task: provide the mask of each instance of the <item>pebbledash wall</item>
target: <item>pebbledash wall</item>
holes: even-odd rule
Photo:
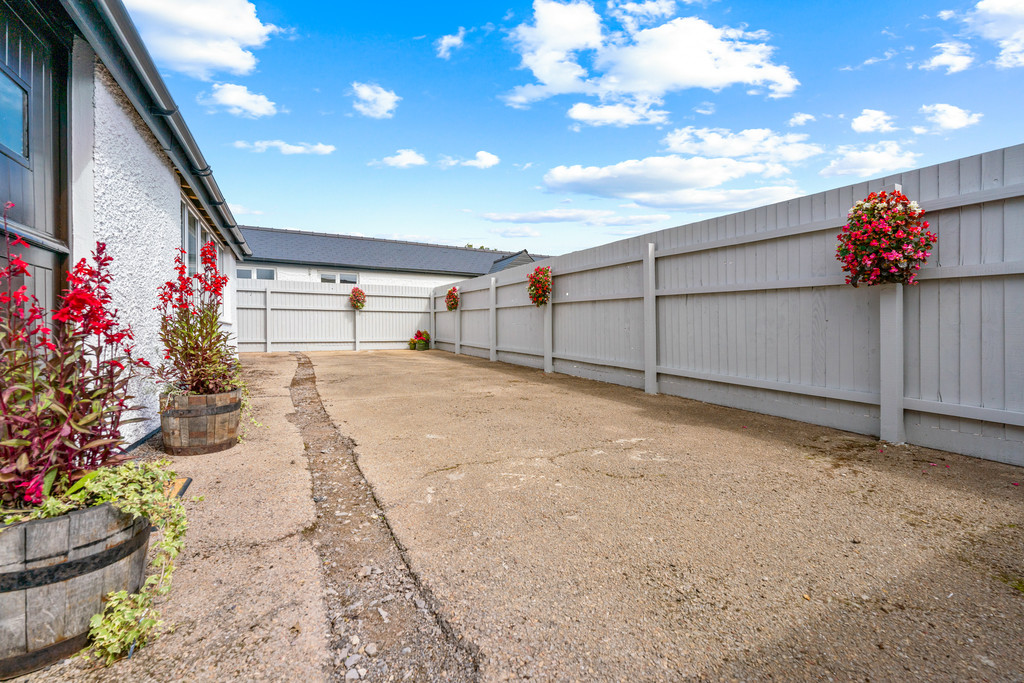
[[[447,286],[433,289],[434,340],[436,348],[660,392],[943,449],[1024,466],[1024,144],[629,239],[545,260],[553,272],[553,303],[538,309],[528,300],[526,276],[537,264],[460,282],[461,309],[449,313],[443,304]],[[916,286],[852,287],[846,284],[835,254],[836,236],[851,206],[870,192],[898,185],[924,208],[939,241]]]
[[[173,260],[181,243],[181,185],[170,161],[116,83],[85,41],[76,40],[71,73],[71,129],[72,225],[71,264],[90,255],[97,241],[105,242],[113,259],[112,268],[114,279],[111,293],[122,320],[131,324],[136,338],[136,349],[141,356],[152,362],[159,360],[163,350],[158,338],[159,318],[154,308],[159,286],[173,276]],[[127,442],[132,443],[159,426],[158,387],[145,378],[134,380],[129,390],[144,409],[138,416],[146,421],[125,426],[122,432]],[[234,272],[234,261],[228,250],[228,272]],[[235,307],[229,303],[224,308],[233,319]]]

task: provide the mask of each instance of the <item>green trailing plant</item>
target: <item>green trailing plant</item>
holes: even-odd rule
[[[161,531],[158,540],[152,544],[149,574],[139,592],[131,594],[123,590],[110,593],[106,598],[104,611],[92,617],[90,624],[89,645],[81,654],[88,659],[95,659],[108,665],[145,645],[159,635],[163,624],[154,605],[155,598],[170,591],[175,560],[183,548],[187,524],[184,506],[177,497],[168,497],[167,492],[175,477],[167,461],[155,462],[131,462],[115,467],[104,467],[87,473],[74,482],[64,481],[61,495],[49,495],[50,481],[43,502],[32,509],[5,515],[5,524],[58,516],[70,511],[109,503],[122,512],[136,518],[145,518]]]

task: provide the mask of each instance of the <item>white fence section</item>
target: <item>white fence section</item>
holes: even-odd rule
[[[330,350],[393,349],[405,348],[417,329],[429,329],[431,321],[430,308],[430,288],[386,285],[360,285],[368,300],[362,311],[353,310],[348,301],[352,285],[252,280],[239,280],[237,286],[238,350],[243,352]]]
[[[446,286],[433,289],[438,348],[665,393],[968,454],[1024,466],[1024,144],[567,254],[542,262],[553,269],[553,303],[538,309],[527,297],[526,276],[537,264],[463,281],[460,311],[445,311]],[[847,285],[835,256],[836,236],[849,208],[868,193],[896,185],[921,204],[939,241],[916,286],[851,287]]]

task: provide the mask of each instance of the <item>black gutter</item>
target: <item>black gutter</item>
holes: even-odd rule
[[[104,64],[184,179],[195,192],[199,202],[237,258],[252,254],[203,155],[168,90],[134,25],[120,0],[59,0],[62,6]]]

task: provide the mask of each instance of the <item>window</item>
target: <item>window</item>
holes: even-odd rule
[[[27,159],[29,153],[27,129],[28,121],[28,93],[13,78],[4,71],[0,71],[0,143],[9,150]]]
[[[356,273],[336,272],[331,272],[319,271],[320,283],[354,284],[357,284],[358,278]]]
[[[276,273],[274,268],[238,268],[236,271],[236,275],[237,279],[276,280]]]
[[[186,248],[186,256],[189,275],[194,275],[198,269],[198,264],[200,232],[199,222],[193,214],[189,213],[188,218],[188,228]]]

